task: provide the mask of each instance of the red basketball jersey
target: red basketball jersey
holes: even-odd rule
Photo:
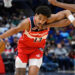
[[[42,48],[46,47],[45,46],[46,40],[46,38],[48,34],[48,30],[36,31],[32,31],[32,30],[34,23],[34,17],[31,17],[27,19],[30,21],[30,30],[29,31],[25,30],[23,33],[23,34],[19,40],[18,45],[18,52],[22,53],[20,52],[28,54],[31,53],[37,49]]]

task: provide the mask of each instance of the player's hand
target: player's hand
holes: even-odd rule
[[[58,0],[47,0],[53,5],[55,5],[57,1]]]

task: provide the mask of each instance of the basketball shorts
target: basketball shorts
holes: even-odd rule
[[[39,68],[40,68],[42,64],[43,52],[43,51],[36,49],[38,50],[36,50],[33,52],[29,54],[18,53],[18,57],[17,55],[15,63],[15,68],[26,68],[28,62],[30,68],[30,66],[36,66]]]

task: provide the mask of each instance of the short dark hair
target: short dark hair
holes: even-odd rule
[[[35,13],[39,14],[43,14],[45,16],[50,17],[51,15],[51,9],[47,6],[39,6],[38,8],[37,6]]]

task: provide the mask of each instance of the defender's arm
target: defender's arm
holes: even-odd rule
[[[52,17],[48,19],[47,23],[50,23],[55,22],[64,18],[68,18],[68,19],[75,27],[75,19],[71,12],[69,10],[66,10],[59,12]],[[75,15],[75,14],[74,13],[74,15]]]
[[[47,23],[51,23],[62,19],[66,17],[65,15],[67,10],[63,10],[65,11],[61,11],[55,14],[52,14],[50,18],[48,18]]]
[[[61,20],[65,18],[67,18],[67,14],[70,15],[72,13],[68,10],[65,10],[61,11],[55,14],[54,14],[50,16],[52,17],[48,18],[47,23],[50,23]]]
[[[69,25],[70,24],[72,23],[67,19],[62,19],[64,20],[61,20],[57,22],[52,23],[47,25],[44,25],[44,28],[48,28],[55,27],[64,27]]]
[[[69,11],[75,12],[75,4],[70,4],[59,2],[56,0],[48,0],[52,5],[60,7],[66,9],[71,10]]]

